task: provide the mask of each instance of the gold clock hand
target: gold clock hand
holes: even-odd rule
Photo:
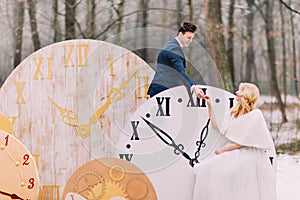
[[[122,82],[119,88],[112,88],[107,96],[108,96],[108,98],[106,102],[101,108],[96,111],[94,115],[90,118],[90,122],[92,123],[96,123],[101,116],[107,108],[113,101],[115,102],[119,100],[123,97],[122,89],[124,89],[127,85],[130,80],[134,77],[138,70],[135,70],[126,80]]]
[[[135,70],[128,78],[128,79],[123,82],[122,83],[119,88],[120,90],[125,88],[130,80],[135,76],[138,71],[139,70]]]
[[[72,110],[65,108],[64,108],[57,103],[50,97],[48,95],[48,99],[59,109],[60,113],[61,116],[64,123],[72,126],[77,126],[78,122],[78,119],[76,113]]]
[[[123,97],[122,89],[124,89],[127,85],[130,80],[134,77],[138,70],[135,70],[126,80],[122,82],[119,88],[111,88],[110,91],[107,96],[108,96],[107,100],[104,105],[103,105],[89,118],[89,122],[86,124],[78,125],[78,134],[82,137],[86,137],[90,135],[90,125],[96,123],[102,115],[112,102],[115,102],[119,100]]]
[[[84,124],[78,125],[78,135],[82,137],[82,138],[86,137],[90,135],[90,125],[96,123],[100,117],[101,117],[104,112],[113,101],[113,99],[118,93],[118,92],[116,88],[112,88],[108,96],[109,96],[107,100],[104,105],[99,108],[90,118],[88,123],[86,124]],[[114,94],[112,98],[110,97],[113,92],[116,91],[117,93]]]

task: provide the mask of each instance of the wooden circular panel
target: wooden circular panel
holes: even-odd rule
[[[69,193],[75,193],[89,200],[95,199],[100,200],[105,200],[110,199],[116,197],[121,197],[125,199],[134,200],[155,200],[157,199],[155,191],[153,186],[148,178],[145,173],[133,164],[127,161],[115,158],[102,158],[100,159],[94,160],[87,163],[82,166],[77,170],[74,173],[70,178],[67,183],[63,195],[63,200],[67,195]]]
[[[61,42],[47,46],[27,57],[11,74],[1,88],[0,93],[1,102],[0,111],[13,123],[14,135],[24,143],[35,157],[40,175],[41,189],[40,198],[59,198],[67,180],[78,167],[90,160],[103,157],[120,157],[114,146],[119,140],[112,127],[121,126],[128,116],[140,105],[149,98],[146,94],[149,83],[154,73],[150,66],[136,55],[121,47],[102,41],[81,39]],[[100,149],[96,154],[90,150],[95,148]]]

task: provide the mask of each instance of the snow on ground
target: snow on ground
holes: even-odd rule
[[[280,155],[278,156],[277,165],[277,200],[299,200],[300,198],[300,157],[299,155],[295,156],[285,155]]]
[[[280,111],[276,105],[276,98],[268,96],[261,96],[257,106],[261,109],[264,115],[272,136],[274,140],[275,145],[283,144],[293,142],[296,138],[300,140],[300,99],[296,97],[291,96],[287,96],[287,102],[286,113],[288,122],[283,124],[281,122],[282,117]],[[300,152],[294,155],[279,154],[277,158],[277,200],[300,200]]]

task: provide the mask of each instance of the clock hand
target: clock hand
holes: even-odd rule
[[[204,142],[208,135],[208,128],[210,121],[210,119],[208,119],[207,123],[204,127],[201,132],[199,141],[196,142],[196,144],[198,147],[196,152],[195,153],[195,159],[194,157],[191,161],[191,165],[194,166],[195,163],[199,163],[198,159],[200,155],[200,152],[201,148],[206,146],[206,143]]]
[[[15,199],[24,200],[24,199],[15,194],[11,194],[1,191],[0,190],[0,194],[1,194],[11,197],[11,199]]]
[[[103,105],[89,118],[89,122],[86,124],[78,125],[78,134],[82,137],[87,137],[90,133],[90,125],[95,124],[99,119],[112,102],[115,102],[119,100],[123,97],[122,89],[124,89],[127,85],[130,80],[134,77],[138,70],[135,70],[126,80],[122,82],[119,88],[111,88],[110,91],[107,96],[108,97],[107,100],[104,105]]]
[[[148,125],[161,140],[166,144],[174,148],[174,152],[177,156],[178,155],[181,153],[185,158],[189,160],[189,164],[193,167],[191,160],[192,162],[192,160],[189,155],[185,152],[182,150],[184,150],[184,146],[181,144],[177,145],[173,139],[164,131],[147,120],[145,118],[141,117]]]
[[[127,78],[128,79],[121,83],[121,84],[119,88],[120,90],[125,88],[130,80],[135,76],[138,71],[139,70],[136,70]]]
[[[72,126],[77,126],[78,120],[77,116],[75,112],[66,108],[64,108],[55,102],[52,98],[48,96],[48,99],[59,109],[60,113],[61,116],[64,123]]]

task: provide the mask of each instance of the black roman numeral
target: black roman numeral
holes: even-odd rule
[[[158,110],[157,111],[156,116],[170,116],[170,97],[156,97],[157,102],[158,106]]]
[[[140,121],[131,121],[131,124],[133,129],[133,133],[131,137],[131,140],[139,140],[139,138],[138,134],[137,129],[139,122]]]
[[[119,154],[121,160],[122,158],[124,161],[124,159],[128,161],[132,161],[131,160],[133,156],[133,154]]]
[[[187,107],[206,107],[206,102],[204,99],[200,99],[196,97],[198,96],[193,97],[193,92],[192,92],[188,89],[187,89],[189,97],[189,100],[187,104]],[[204,93],[205,94],[206,94],[207,88],[201,88]]]

